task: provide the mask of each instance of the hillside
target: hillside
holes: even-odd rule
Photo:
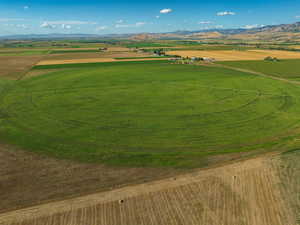
[[[123,34],[108,34],[104,35],[90,34],[54,34],[56,33],[48,34],[36,34],[20,35],[4,36],[0,37],[0,40],[15,40],[38,39],[107,39],[126,39],[138,41],[149,40],[179,39],[194,39],[198,40],[213,39],[230,39],[240,40],[273,41],[293,41],[295,42],[300,41],[300,21],[292,24],[270,25],[262,27],[249,29],[242,28],[230,29],[213,29],[203,30],[189,31],[183,30],[171,32],[161,33],[145,33]]]

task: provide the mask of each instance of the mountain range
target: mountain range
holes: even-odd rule
[[[240,40],[257,41],[265,41],[298,42],[300,41],[300,22],[291,24],[271,25],[260,27],[248,29],[243,28],[233,29],[215,29],[192,31],[179,31],[163,33],[148,33],[126,34],[108,34],[106,35],[88,34],[35,34],[19,35],[1,36],[0,40],[15,40],[38,39],[64,39],[68,38],[73,39],[100,39],[98,38],[107,39],[121,39],[144,40],[158,39],[162,40],[167,39],[194,39],[198,40],[215,39]]]

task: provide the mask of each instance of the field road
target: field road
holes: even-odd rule
[[[205,64],[205,66],[222,67],[224,68],[238,71],[248,73],[265,77],[280,81],[293,84],[300,85],[300,81],[291,80],[279,77],[274,76],[259,72],[247,69],[246,69],[230,66],[218,64],[214,64],[214,63],[212,64]]]
[[[0,214],[0,225],[7,225],[133,225],[240,225],[296,225],[295,220],[278,187],[279,181],[276,165],[276,156],[270,157],[263,156],[219,167],[202,170],[173,178],[127,187],[106,192],[97,193],[81,197],[37,206],[11,212]]]

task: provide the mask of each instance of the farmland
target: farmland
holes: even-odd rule
[[[123,224],[134,225],[143,224],[160,225],[171,224],[196,225],[200,224],[249,225],[263,225],[286,224],[296,225],[296,219],[292,208],[285,197],[290,193],[286,191],[284,184],[286,184],[286,175],[288,174],[291,181],[298,178],[299,172],[292,167],[295,155],[275,156],[270,155],[266,157],[261,157],[216,168],[178,176],[172,179],[166,179],[145,184],[122,188],[106,192],[93,194],[69,200],[55,202],[0,215],[0,224],[21,225],[41,224],[58,225],[78,225],[83,224],[116,225]],[[298,183],[291,187],[295,188],[292,193],[296,194],[300,187]],[[281,168],[284,164],[287,168]]]
[[[0,49],[0,124],[0,225],[11,225],[68,225],[95,224],[111,225],[160,224],[190,224],[267,225],[280,224],[296,225],[299,218],[299,162],[300,89],[298,81],[300,77],[299,52],[255,49],[255,45],[208,43],[202,44],[195,41],[115,41],[83,41],[31,42],[18,43]],[[218,62],[181,64],[167,59],[171,56],[159,56],[152,53],[157,48],[167,50],[173,55],[211,57],[216,58]],[[272,62],[261,60],[267,56],[279,57],[280,61]],[[105,51],[98,50],[105,47]]]
[[[300,60],[296,59],[292,59],[294,60],[280,60],[279,62],[261,61],[245,61],[223,62],[219,62],[220,64],[233,67],[245,69],[253,71],[259,72],[278,77],[280,77],[293,80],[299,80],[300,78],[300,68],[299,66]]]
[[[299,59],[300,57],[300,53],[298,52],[283,51],[273,50],[259,50],[255,49],[257,50],[249,50],[245,51],[235,50],[227,50],[223,51],[219,50],[205,51],[184,50],[172,51],[168,51],[167,54],[174,55],[179,55],[183,57],[208,57],[216,59],[218,61],[230,61],[251,60],[262,60],[266,57],[270,56],[275,57],[282,59]]]
[[[17,79],[21,78],[24,74],[28,71],[37,63],[43,58],[43,55],[35,55],[19,56],[13,55],[14,56],[9,55],[9,56],[0,54],[0,78]]]
[[[78,160],[84,162],[94,162],[117,166],[139,166],[193,168],[207,165],[210,156],[228,153],[244,152],[260,149],[274,149],[298,135],[294,131],[298,124],[298,99],[299,89],[295,86],[270,79],[226,69],[184,65],[172,65],[165,62],[154,62],[128,63],[124,62],[120,64],[100,64],[96,66],[77,68],[53,72],[47,75],[25,79],[13,84],[2,99],[2,107],[3,117],[1,129],[2,139],[32,151],[60,158]]]

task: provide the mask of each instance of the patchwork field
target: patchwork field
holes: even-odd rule
[[[218,61],[230,61],[251,60],[262,60],[266,57],[270,56],[279,58],[280,59],[300,59],[300,52],[285,51],[271,50],[257,50],[239,51],[231,50],[219,51],[221,50],[213,51],[191,51],[187,50],[189,51],[168,51],[167,54],[172,55],[179,55],[183,57],[208,57],[216,59]]]
[[[148,60],[153,57],[153,54],[144,52],[125,51],[121,51],[121,49],[118,51],[113,51],[109,50],[104,52],[99,52],[98,49],[94,50],[94,49],[83,50],[79,49],[80,50],[58,50],[54,51],[50,54],[43,60],[38,63],[38,65],[50,65],[61,64],[82,63],[105,62],[111,62],[120,60],[125,61],[131,61],[134,59],[135,61],[144,60]],[[154,60],[160,60],[157,56]]]
[[[128,43],[122,46],[91,43],[75,43],[62,47],[11,49],[0,49],[0,132],[0,225],[81,225],[92,224],[115,225],[125,224],[132,225],[200,224],[207,225],[297,225],[300,221],[299,141],[300,137],[300,88],[296,80],[300,80],[300,53],[296,52],[268,50],[247,50],[248,46],[236,47],[229,45],[201,45],[197,43],[175,41],[156,43],[152,42]],[[166,43],[175,50],[167,53],[185,56],[212,57],[219,62],[204,66],[172,64],[166,58],[154,56],[152,52],[140,52],[126,47],[160,48]],[[278,62],[262,61],[267,55],[283,59]],[[99,52],[99,46],[109,48],[104,52]],[[198,50],[185,50],[181,48],[192,48]],[[201,51],[196,48],[210,48]],[[294,82],[281,82],[285,79]]]
[[[297,225],[295,211],[286,197],[289,193],[286,189],[287,179],[285,175],[289,175],[290,182],[299,178],[299,171],[292,166],[296,155],[286,155],[283,160],[280,156],[272,156],[262,157],[217,168],[197,172],[164,180],[114,190],[102,193],[98,193],[63,201],[46,204],[9,213],[0,214],[0,225],[30,225],[34,224],[63,225],[80,225],[84,224],[115,225],[125,224],[132,225],[146,224],[151,225],[179,224],[184,225],[209,225],[213,224],[234,225]],[[300,187],[299,182],[291,186],[299,195]]]

